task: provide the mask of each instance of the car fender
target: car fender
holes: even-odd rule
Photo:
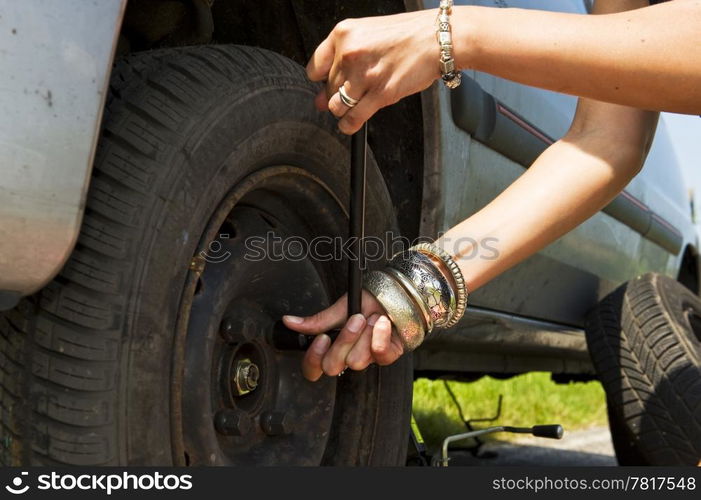
[[[0,308],[12,307],[20,297],[37,291],[59,272],[73,249],[79,231],[112,63],[127,0],[102,0],[98,2],[79,0],[24,0],[20,2],[3,2],[0,6],[0,67],[3,75],[0,93],[0,166],[3,172],[0,187]]]

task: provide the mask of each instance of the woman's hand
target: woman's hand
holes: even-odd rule
[[[289,328],[303,334],[318,334],[305,354],[302,365],[302,373],[309,381],[316,381],[324,374],[335,377],[348,367],[354,370],[363,370],[372,363],[380,365],[388,365],[396,361],[403,353],[403,347],[382,307],[372,295],[363,290],[362,305],[362,314],[356,314],[347,320],[347,294],[340,298],[336,303],[312,316],[304,318],[289,315],[283,317],[284,324]],[[332,346],[330,336],[323,333],[331,329],[339,327],[345,324]]]
[[[436,11],[420,11],[388,16],[345,20],[338,24],[316,50],[307,66],[308,77],[313,81],[327,81],[326,89],[317,96],[316,105],[321,110],[329,110],[340,119],[338,128],[345,134],[353,134],[380,108],[393,104],[404,97],[426,89],[435,80],[440,77],[439,64],[439,47],[435,35],[435,25]],[[358,105],[351,109],[342,102],[338,90],[343,85],[348,96],[359,101]]]

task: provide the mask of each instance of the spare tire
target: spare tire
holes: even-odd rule
[[[341,295],[346,287],[345,264],[339,258],[321,261],[306,254],[285,259],[259,250],[286,238],[299,244],[314,237],[343,237],[347,230],[349,139],[337,132],[336,121],[327,113],[319,113],[312,103],[318,87],[309,82],[302,67],[272,52],[245,47],[209,46],[162,50],[132,55],[115,65],[81,233],[75,251],[57,278],[44,289],[0,317],[0,342],[3,463],[15,465],[315,465],[402,465],[405,458],[412,398],[412,368],[410,355],[391,367],[378,367],[310,383],[300,373],[301,352],[278,350],[271,340],[272,327],[282,314],[312,314]],[[369,162],[366,234],[376,236],[396,227],[391,201],[376,163]]]
[[[587,326],[587,341],[593,364],[607,394],[612,432],[619,462],[624,465],[697,465],[701,458],[701,300],[689,290],[671,278],[657,274],[646,274],[626,283],[603,300],[590,316]]]

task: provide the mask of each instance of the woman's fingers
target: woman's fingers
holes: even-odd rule
[[[335,377],[348,367],[354,370],[365,370],[373,361],[382,366],[394,363],[403,353],[403,349],[392,342],[392,325],[388,318],[383,315],[373,314],[366,323],[365,318],[360,313],[351,317],[340,333],[336,341],[331,344],[331,339],[325,334],[319,335],[313,342],[305,354],[302,364],[302,371],[305,378],[311,381],[316,381],[324,374]]]
[[[349,353],[361,335],[366,322],[365,317],[361,314],[356,314],[351,316],[346,324],[342,329],[337,338],[322,360],[322,367],[325,374],[331,376],[339,375],[346,367],[346,359]]]
[[[326,90],[322,88],[317,95],[314,100],[315,106],[319,111],[329,111],[329,100],[326,94]]]
[[[346,365],[353,370],[360,371],[368,367],[373,361],[371,349],[372,335],[373,326],[379,317],[379,314],[374,314],[368,318],[366,326],[360,337],[353,347],[346,358]]]
[[[335,55],[335,48],[334,35],[332,32],[318,47],[312,56],[306,68],[308,77],[311,81],[326,81],[334,61]]]
[[[345,103],[344,103],[339,89],[331,98],[328,103],[328,108],[336,117],[341,118],[353,108]],[[361,86],[352,84],[350,81],[346,81],[343,85],[344,93],[350,98],[356,101],[360,101],[365,93]]]
[[[328,101],[336,93],[341,85],[343,85],[346,79],[343,72],[343,68],[341,66],[341,62],[336,58],[331,67],[328,74],[325,85],[326,94]]]
[[[315,99],[315,107],[321,111],[331,111],[337,118],[351,117],[346,120],[342,120],[339,124],[339,128],[343,133],[350,134],[354,133],[381,107],[379,99],[364,99],[367,88],[367,77],[361,66],[351,66],[356,77],[352,78],[348,76],[349,67],[336,52],[337,48],[335,30],[317,49],[307,65],[307,74],[311,81],[326,81],[325,89],[319,92]],[[348,97],[360,102],[355,108],[344,103],[339,92],[342,85]]]
[[[387,316],[379,314],[373,304],[363,304],[370,309],[365,313],[370,315],[367,322],[362,314],[356,314],[350,317],[333,343],[328,335],[322,333],[312,343],[305,354],[302,364],[302,372],[305,378],[311,381],[316,381],[324,374],[335,377],[348,367],[354,370],[363,370],[374,362],[380,365],[389,365],[396,361],[403,353],[402,345],[393,338],[392,325]],[[290,328],[303,333],[321,333],[343,322],[347,308],[347,302],[345,294],[331,307],[313,316],[306,318],[299,318],[292,316],[283,317],[285,324]]]
[[[316,337],[305,353],[302,363],[302,372],[304,377],[308,380],[313,382],[318,380],[323,373],[322,366],[322,361],[324,356],[327,352],[331,344],[331,340],[329,336],[325,334],[322,334]]]
[[[345,294],[333,304],[333,305],[311,316],[303,317],[288,315],[283,316],[283,323],[289,328],[295,331],[305,334],[315,334],[322,333],[331,329],[341,326],[345,320],[347,315],[347,299]]]
[[[390,321],[386,316],[382,315],[377,320],[373,328],[373,332],[371,346],[373,357],[377,363],[382,366],[391,364],[397,360],[403,353],[401,347],[399,350],[392,342],[392,325]]]
[[[302,372],[305,378],[311,381],[317,381],[323,373],[334,376],[339,374],[347,367],[356,370],[363,370],[374,361],[383,364],[389,364],[398,359],[402,352],[401,346],[392,346],[392,327],[386,316],[381,316],[383,309],[372,295],[363,289],[363,314],[356,314],[348,320],[335,342],[332,343],[330,337],[323,332],[342,325],[346,319],[347,309],[347,295],[343,296],[330,307],[312,316],[304,318],[293,316],[283,316],[283,322],[287,327],[298,332],[308,334],[321,334],[312,343],[305,354],[302,364]],[[376,324],[380,320],[380,327]],[[369,318],[366,323],[365,316]]]
[[[360,99],[358,105],[347,111],[338,123],[339,130],[345,134],[351,135],[357,132],[367,120],[377,112],[383,105],[383,101],[379,96],[377,92],[369,92]]]
[[[339,91],[332,96],[327,105],[329,110],[332,114],[338,118],[341,118],[350,108],[343,103],[340,96]]]

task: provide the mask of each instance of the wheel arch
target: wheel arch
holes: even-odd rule
[[[695,294],[699,295],[701,291],[699,285],[700,283],[699,268],[698,262],[699,258],[698,250],[694,244],[689,244],[685,247],[682,258],[679,271],[676,279]]]

